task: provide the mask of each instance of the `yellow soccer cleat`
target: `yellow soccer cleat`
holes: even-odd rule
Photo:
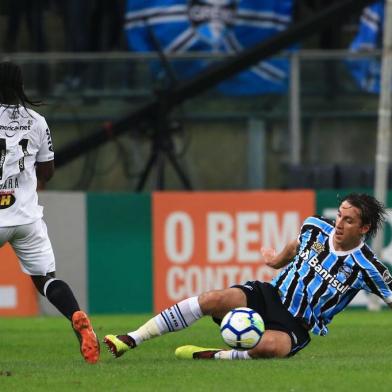
[[[218,352],[222,351],[222,349],[214,348],[205,348],[192,345],[184,345],[186,346],[181,346],[179,347],[175,350],[175,354],[176,358],[181,359],[214,359],[215,354]]]
[[[136,345],[134,341],[130,336],[126,335],[106,335],[103,340],[103,343],[107,346],[108,350],[112,353],[113,356],[117,358],[121,356],[127,351],[135,347],[136,347]]]

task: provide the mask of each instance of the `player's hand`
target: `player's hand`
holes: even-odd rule
[[[262,256],[262,260],[268,265],[272,263],[276,255],[276,253],[275,249],[271,248],[266,248],[262,247],[260,250],[261,256]]]

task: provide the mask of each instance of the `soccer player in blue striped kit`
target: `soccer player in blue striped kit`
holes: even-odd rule
[[[103,340],[115,357],[119,357],[131,348],[135,348],[148,339],[185,328],[203,316],[210,315],[218,323],[231,308],[247,306],[257,311],[264,319],[266,330],[257,346],[247,351],[215,349],[205,348],[191,345],[178,347],[175,353],[179,359],[246,359],[288,357],[294,355],[310,342],[309,332],[323,336],[328,333],[328,325],[336,314],[343,310],[361,289],[376,294],[392,308],[392,278],[387,267],[380,262],[374,253],[364,241],[373,237],[385,221],[385,207],[373,197],[366,194],[353,193],[342,198],[335,222],[316,215],[309,217],[304,221],[298,238],[287,244],[281,253],[275,255],[271,252],[263,252],[266,264],[275,269],[283,269],[271,283],[254,281],[222,290],[210,291],[182,301],[156,315],[137,330],[124,335],[107,335]]]

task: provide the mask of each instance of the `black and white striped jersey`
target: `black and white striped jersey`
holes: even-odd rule
[[[36,169],[36,163],[52,161],[54,157],[53,144],[48,126],[44,117],[31,109],[27,109],[20,105],[0,105],[0,227],[7,227],[32,223],[42,217],[42,208],[38,203]]]
[[[293,261],[288,264],[271,283],[278,289],[282,301],[292,315],[306,323],[315,334],[324,335],[328,333],[327,325],[335,315],[344,309],[361,289],[375,294],[382,298],[386,303],[392,303],[392,278],[387,267],[379,261],[368,245],[362,242],[359,246],[349,251],[336,251],[333,246],[334,222],[318,216],[314,216],[306,219],[303,224],[299,238],[299,249]]]

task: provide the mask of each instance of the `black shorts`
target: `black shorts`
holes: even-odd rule
[[[244,285],[236,285],[231,287],[240,288],[245,294],[247,298],[247,306],[260,314],[264,321],[266,330],[274,330],[286,332],[291,337],[292,347],[289,356],[293,356],[310,342],[310,337],[306,328],[296,319],[295,319],[282,303],[277,289],[269,283],[257,281],[249,281]],[[214,321],[220,324],[220,320],[214,319]]]

